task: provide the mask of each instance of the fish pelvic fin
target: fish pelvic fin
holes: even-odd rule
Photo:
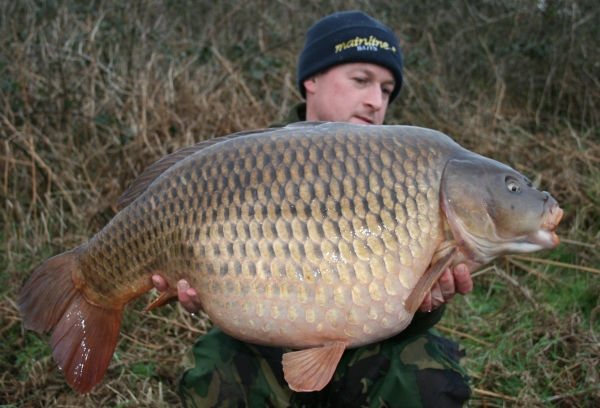
[[[169,287],[165,292],[161,293],[160,296],[143,309],[143,313],[146,313],[156,308],[164,306],[170,303],[178,300],[178,293],[176,290],[172,290]]]
[[[324,388],[330,381],[341,358],[346,346],[345,342],[336,341],[327,344],[322,347],[308,349],[284,354],[282,364],[283,365],[284,377],[293,391],[300,392],[307,392],[318,391]]]
[[[412,314],[416,313],[424,298],[447,267],[451,265],[452,261],[455,259],[459,252],[457,247],[452,247],[448,253],[434,262],[419,280],[406,300],[404,306],[407,311]]]
[[[104,308],[87,301],[73,277],[77,276],[80,266],[78,256],[81,246],[47,260],[37,269],[21,290],[18,306],[23,319],[25,328],[41,332],[53,331],[50,342],[54,359],[65,375],[65,379],[75,392],[83,394],[92,390],[102,379],[114,354],[120,327],[123,306],[117,306],[113,309]]]

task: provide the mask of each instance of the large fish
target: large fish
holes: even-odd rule
[[[563,212],[548,193],[538,191],[527,178],[505,165],[463,149],[443,133],[415,127],[354,125],[338,123],[300,123],[283,128],[242,133],[198,144],[175,153],[157,162],[138,178],[120,200],[121,211],[87,243],[44,262],[20,291],[19,306],[26,328],[44,332],[54,330],[50,340],[53,355],[75,392],[87,393],[102,379],[116,346],[124,304],[152,289],[151,275],[161,273],[172,289],[182,277],[198,290],[202,306],[215,324],[231,336],[251,343],[299,349],[283,356],[284,376],[294,391],[317,391],[328,383],[344,350],[392,337],[408,325],[424,297],[444,269],[463,261],[471,271],[501,255],[556,247],[560,243],[554,231]],[[146,309],[162,305],[177,293],[167,291]]]

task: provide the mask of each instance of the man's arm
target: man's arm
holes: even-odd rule
[[[419,309],[422,313],[437,309],[441,305],[450,302],[456,293],[465,295],[473,290],[473,283],[468,269],[466,265],[461,263],[455,266],[452,270],[449,268],[445,271],[429,293],[425,297]],[[194,313],[201,309],[201,302],[195,289],[191,287],[185,279],[178,282],[178,298],[184,308],[190,313]],[[153,275],[152,280],[154,285],[158,291],[163,292],[167,289],[167,284],[164,278],[160,275]]]

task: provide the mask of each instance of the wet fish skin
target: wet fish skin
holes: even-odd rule
[[[56,360],[63,368],[68,382],[79,392],[88,392],[103,376],[91,376],[85,368],[108,364],[116,343],[121,310],[128,301],[152,289],[151,275],[160,272],[174,289],[178,280],[185,277],[198,291],[203,306],[213,322],[232,336],[254,343],[303,349],[322,346],[337,350],[367,344],[399,333],[410,321],[414,311],[404,303],[420,304],[419,297],[429,289],[425,276],[439,259],[466,263],[473,269],[504,252],[550,248],[559,244],[553,231],[563,212],[548,194],[535,190],[514,170],[467,151],[439,132],[413,127],[362,126],[338,124],[303,125],[247,133],[168,157],[142,175],[124,195],[123,210],[91,240],[72,252],[53,258],[39,268],[22,291],[19,305],[27,327],[44,332],[54,328],[52,343]],[[487,178],[505,190],[508,179],[521,184],[528,209],[509,212],[517,223],[479,211],[479,192],[487,189],[481,178],[462,171],[470,166],[492,170]],[[55,274],[68,272],[74,287],[58,298],[51,293]],[[492,193],[483,204],[504,214],[503,200],[518,206],[519,198],[512,194],[496,203]],[[489,252],[485,240],[490,227],[504,245],[499,253]],[[480,222],[469,219],[471,212],[485,221],[483,231],[478,230]],[[520,241],[518,246],[511,242],[511,227]],[[526,213],[527,222],[519,221],[518,211]],[[510,228],[496,228],[495,222],[510,224]],[[536,239],[525,248],[521,245],[532,236]],[[37,304],[53,303],[42,312]],[[103,330],[102,322],[108,320],[114,323]],[[110,338],[109,346],[97,338]],[[458,248],[452,259],[447,252]]]

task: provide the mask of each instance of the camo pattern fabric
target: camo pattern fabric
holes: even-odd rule
[[[466,353],[457,343],[443,338],[434,328],[414,337],[398,336],[384,341],[345,352],[330,383],[322,391],[309,393],[295,393],[288,387],[283,374],[281,361],[283,353],[290,350],[253,345],[239,341],[215,328],[198,340],[184,362],[188,366],[179,382],[179,390],[183,405],[187,408],[205,407],[222,408],[245,407],[401,407],[405,408],[438,407],[450,408],[466,406],[471,393],[469,376],[461,365]]]

